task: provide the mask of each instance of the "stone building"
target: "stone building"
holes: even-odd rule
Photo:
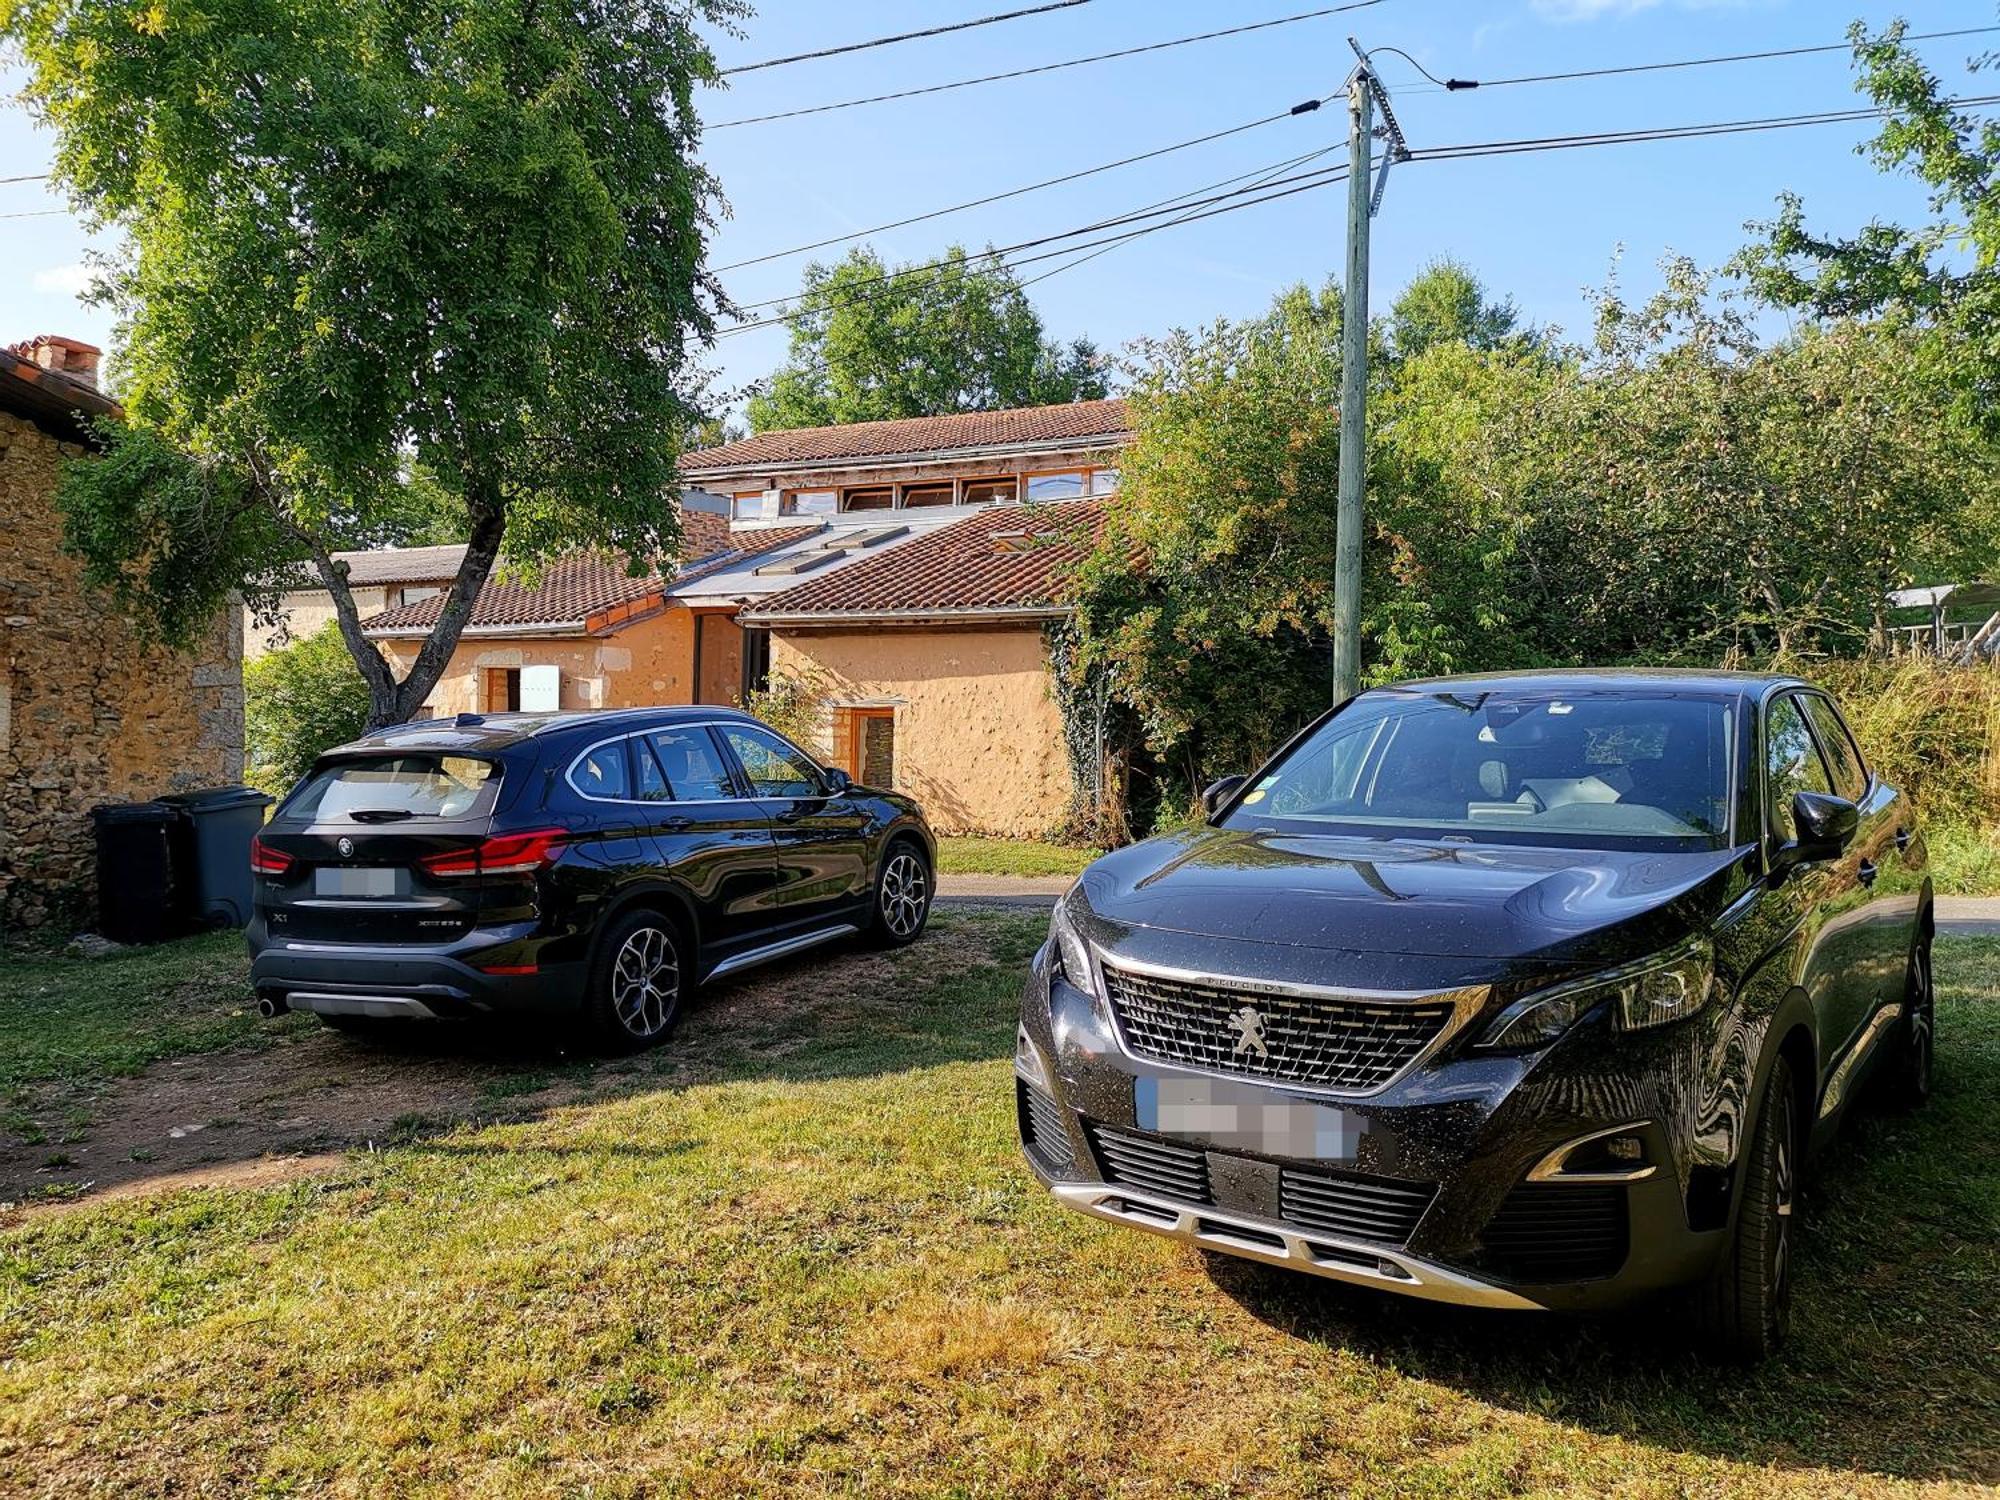
[[[96,389],[98,350],[74,340],[45,336],[0,351],[0,933],[87,921],[94,897],[95,859],[89,812],[94,805],[240,781],[243,761],[240,614],[226,610],[196,650],[182,654],[141,644],[125,621],[83,583],[79,562],[61,551],[62,521],[54,499],[61,461],[89,452],[88,418],[118,415],[117,405]]]

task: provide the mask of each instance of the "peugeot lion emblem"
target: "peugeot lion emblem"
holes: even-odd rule
[[[1238,1033],[1232,1055],[1239,1055],[1253,1050],[1259,1058],[1268,1059],[1269,1055],[1264,1035],[1265,1019],[1254,1006],[1245,1005],[1230,1018],[1230,1025]]]
[[[354,851],[352,839],[344,836],[337,841],[337,849],[342,858],[351,857]]]

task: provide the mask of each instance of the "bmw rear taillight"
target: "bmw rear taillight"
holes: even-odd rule
[[[295,863],[293,856],[270,846],[259,835],[252,838],[250,860],[253,873],[274,876],[281,876],[289,872]]]
[[[443,852],[421,858],[417,865],[429,875],[451,877],[530,873],[554,861],[571,834],[565,829],[542,829],[487,838],[476,847]]]

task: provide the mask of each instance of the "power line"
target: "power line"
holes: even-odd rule
[[[1350,0],[1350,3],[1186,37],[1015,70],[827,104],[711,123],[706,128],[713,130],[801,117],[1019,78],[1218,39],[1311,20],[1380,4],[1383,0]]]
[[[1712,137],[1825,124],[1848,123],[1881,118],[1903,112],[1870,107],[1857,109],[1712,123],[1473,143],[1413,150],[1412,161],[1449,160],[1540,151]],[[1947,107],[1973,107],[2000,104],[2000,95],[1953,97],[1938,102]]]
[[[0,185],[15,184],[34,181],[42,181],[47,179],[50,174],[44,172],[39,173],[0,177]]]
[[[1410,63],[1440,90],[1454,92],[1474,89],[1617,76],[1734,63],[1850,51],[1853,44],[1842,42],[1745,53],[1596,68],[1557,73],[1476,80],[1456,78],[1438,79],[1407,53],[1391,46],[1371,50],[1394,53]],[[1902,40],[1913,42],[1998,33],[2000,26],[1985,26],[1907,35]],[[1411,92],[1432,92],[1420,87]]]
[[[1195,188],[1115,216],[1091,221],[1075,228],[1017,242],[983,252],[980,258],[1008,256],[1020,250],[1030,249],[1171,212],[1195,195],[1217,189],[1251,176],[1289,168],[1327,154],[1333,148],[1325,146],[1275,164],[1259,167],[1199,188]],[[946,259],[886,271],[860,280],[857,287],[892,282],[920,273],[952,267],[956,261]],[[736,305],[736,311],[749,311],[796,301],[796,293]]]
[[[997,264],[1012,269],[1103,246],[1113,246],[1183,222],[1191,222],[1328,185],[1345,178],[1345,168],[1323,169],[1269,182],[1270,173],[1328,155],[1338,147],[1324,147],[1287,161],[1224,181],[1260,174],[1267,180],[1198,200],[1188,208],[1203,212],[1189,212],[1163,223],[1127,229],[1106,237],[1021,256],[1017,251],[1048,245],[1174,211],[1172,207],[1207,189],[1195,189],[1152,207],[1076,229],[989,251],[962,261],[942,261],[906,268],[869,279],[864,288],[821,309],[798,309],[749,322],[718,332],[719,339],[795,322],[816,313],[865,304],[893,294],[908,277],[925,277],[925,285],[966,268]]]
[[[1232,127],[1034,183],[847,234],[781,250],[714,268],[717,273],[745,268],[923,222],[1034,192],[1219,140],[1319,109],[1325,100],[1312,98],[1286,110]]]
[[[0,219],[15,219],[66,214],[71,211],[65,208],[52,208],[49,209],[0,213]]]
[[[1415,150],[1407,159],[1413,162],[1453,160],[1553,150],[1701,138],[1814,125],[1856,122],[1901,112],[1872,108],[1618,131],[1468,143]],[[1107,237],[1014,259],[1012,252],[1158,216],[1159,206],[988,253],[991,259],[1005,258],[1010,269],[1087,251],[1101,252],[1150,234],[1346,181],[1349,173],[1343,165],[1254,185],[1205,199],[1190,207],[1202,210],[1120,232]],[[808,313],[792,312],[721,331],[720,338],[796,321]],[[1947,107],[1975,107],[2000,104],[2000,95],[1954,97],[1939,101]],[[956,263],[939,262],[874,279],[889,282],[903,276],[951,270]],[[1072,262],[1021,283],[1024,287],[1096,257],[1079,254]],[[863,292],[834,304],[834,309],[872,300],[891,289],[871,293]],[[1281,169],[1327,155],[1337,147],[1328,147],[1276,166]],[[1207,189],[1196,189],[1166,203],[1180,202]]]
[[[1087,4],[1091,0],[1052,0],[1050,3],[926,29],[718,70],[720,77],[824,58],[960,31]]]

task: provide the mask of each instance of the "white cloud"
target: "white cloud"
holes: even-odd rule
[[[40,292],[78,296],[88,288],[93,278],[92,269],[81,262],[38,270],[32,278],[34,289]]]

